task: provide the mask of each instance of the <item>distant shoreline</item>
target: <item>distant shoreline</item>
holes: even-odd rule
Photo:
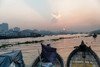
[[[3,39],[12,39],[23,38],[30,38],[28,37],[32,38],[43,37],[45,36],[26,36],[20,37],[16,36],[18,37],[6,36],[0,36],[0,40]]]

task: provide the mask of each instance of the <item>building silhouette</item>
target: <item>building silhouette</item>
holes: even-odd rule
[[[9,30],[9,27],[7,23],[3,23],[1,24],[0,25],[0,32],[5,32]]]
[[[20,30],[20,28],[19,27],[15,27],[14,30],[14,31],[19,32]]]

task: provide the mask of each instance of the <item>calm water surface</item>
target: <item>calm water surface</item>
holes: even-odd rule
[[[51,43],[52,48],[53,47],[56,47],[57,48],[57,52],[61,55],[65,63],[66,63],[67,58],[70,53],[74,48],[72,47],[80,45],[81,41],[84,40],[84,42],[88,45],[86,46],[91,46],[91,47],[94,51],[94,53],[95,51],[100,58],[100,36],[99,34],[96,40],[95,40],[91,37],[83,37],[87,34],[80,34],[82,35],[78,34],[76,35],[63,35],[53,36],[49,36],[34,38],[26,38],[12,39],[8,39],[0,40],[0,45],[5,44],[11,43],[12,44],[20,42],[31,41],[40,40],[44,40],[43,44],[44,42],[44,44]],[[38,50],[41,52],[41,47],[40,43],[35,43],[33,44],[26,44],[16,45],[12,47],[9,47],[5,49],[0,49],[0,54],[12,51],[13,50],[22,50],[23,56],[25,58],[23,58],[25,62],[26,66],[26,67],[30,67],[31,66],[33,61],[35,60],[38,55],[39,55]],[[58,41],[50,41],[50,39],[53,39],[58,38],[61,37],[68,37],[67,39],[63,39]]]

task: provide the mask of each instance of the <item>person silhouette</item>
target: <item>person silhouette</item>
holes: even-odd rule
[[[96,42],[97,34],[95,33],[91,36],[94,38],[94,42]]]
[[[95,39],[97,38],[97,34],[95,32],[93,35],[94,40]]]

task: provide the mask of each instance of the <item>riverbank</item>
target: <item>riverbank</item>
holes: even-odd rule
[[[30,36],[0,36],[0,39],[9,39],[22,38],[26,38],[33,37],[31,38],[35,37],[33,38],[39,37],[43,37],[45,35],[36,34],[38,35]]]

